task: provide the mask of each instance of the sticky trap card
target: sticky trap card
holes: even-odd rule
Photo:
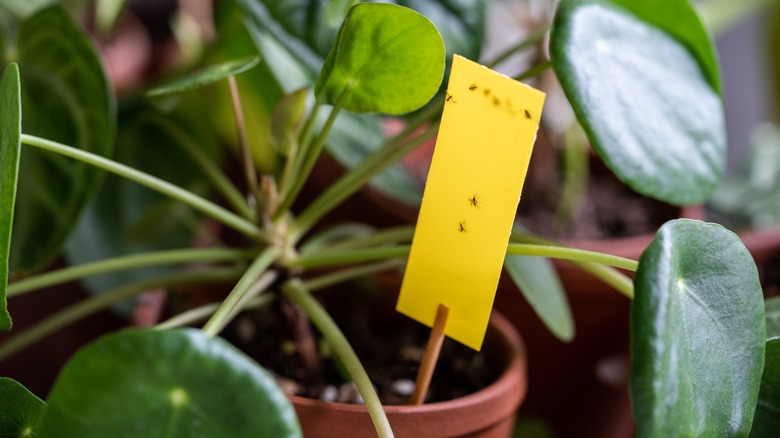
[[[485,334],[515,215],[537,132],[545,96],[542,92],[455,54],[445,100],[444,111],[397,307],[398,311],[428,326],[433,326],[439,304],[450,308],[445,330],[446,335],[476,350],[480,350]]]

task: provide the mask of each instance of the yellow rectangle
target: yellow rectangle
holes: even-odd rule
[[[429,326],[433,325],[439,302],[451,309],[444,334],[478,351],[481,347],[488,322],[513,222],[539,124],[545,94],[455,54],[448,86],[444,110],[404,279],[397,307],[398,311]]]

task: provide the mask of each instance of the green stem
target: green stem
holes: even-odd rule
[[[306,152],[301,154],[300,158],[303,164],[301,169],[295,177],[288,193],[284,193],[280,204],[279,211],[283,212],[289,209],[301,191],[324,147],[326,139],[350,91],[349,87],[345,89],[332,108],[330,113],[322,129],[314,140],[309,148],[306,148]]]
[[[260,254],[245,272],[233,289],[202,329],[208,335],[213,337],[217,335],[225,322],[231,314],[234,308],[242,301],[242,297],[249,292],[253,285],[276,259],[280,253],[276,248],[268,247]]]
[[[633,280],[623,273],[612,267],[598,264],[596,263],[571,261],[569,262],[602,281],[630,299],[634,298]]]
[[[291,280],[283,286],[284,293],[306,312],[312,322],[323,335],[352,378],[354,383],[365,402],[366,407],[379,437],[392,437],[393,433],[385,413],[372,384],[363,366],[346,338],[325,310],[309,292],[300,280]]]
[[[358,190],[375,176],[402,157],[432,137],[438,130],[438,124],[432,124],[419,136],[405,144],[396,147],[397,141],[390,140],[332,185],[303,211],[297,219],[292,230],[293,241],[297,241],[303,235],[322,217]]]
[[[329,251],[349,249],[362,248],[387,244],[392,243],[402,243],[411,242],[414,234],[414,225],[405,225],[396,227],[388,228],[375,232],[369,235],[342,241],[326,247],[320,251]]]
[[[268,289],[278,277],[277,273],[273,271],[266,271],[252,284],[245,294],[242,295],[228,314],[215,329],[217,333],[221,332],[240,312],[244,310],[250,301],[255,298]]]
[[[252,155],[248,144],[245,121],[239,92],[237,82],[234,75],[227,77],[231,98],[241,154],[242,165],[247,186],[249,191],[255,199],[255,205],[257,210],[254,215],[258,218],[263,217],[264,199],[261,193]]]
[[[218,309],[221,303],[217,302],[197,307],[181,313],[155,326],[155,329],[169,329],[193,324],[207,319]],[[246,302],[244,310],[259,308],[271,303],[275,296],[266,294],[254,297]]]
[[[301,255],[290,263],[291,267],[312,268],[327,267],[355,263],[388,259],[408,256],[411,245],[399,245],[374,248],[362,248],[333,251],[325,251]],[[551,245],[509,243],[506,254],[533,256],[538,256],[568,260],[598,263],[632,271],[636,271],[639,262],[621,257],[590,251]]]
[[[553,245],[546,245],[515,243],[509,243],[507,250],[507,254],[533,256],[538,256],[568,260],[598,263],[632,271],[636,271],[639,262],[630,259],[596,252]]]
[[[523,51],[536,45],[543,41],[551,26],[548,25],[538,30],[530,35],[525,39],[514,45],[506,49],[490,62],[486,65],[490,68],[493,68],[516,53]]]
[[[303,157],[306,156],[309,149],[306,147],[311,146],[311,137],[313,129],[321,107],[315,102],[308,117],[305,121],[297,142],[291,150],[287,158],[279,187],[280,192],[284,195],[290,192],[293,182],[299,180],[298,176],[303,165]],[[284,212],[278,209],[273,218],[278,219]]]
[[[182,263],[240,261],[250,257],[251,251],[226,248],[210,248],[208,249],[182,249],[161,251],[123,256],[65,268],[17,281],[9,285],[7,291],[7,297],[12,297],[43,288],[91,276],[109,273],[111,272],[155,266],[169,265]]]
[[[335,272],[311,279],[306,280],[302,283],[308,290],[313,291],[336,285],[341,283],[347,281],[390,269],[402,266],[404,262],[396,259],[377,263],[364,265],[343,269]]]
[[[180,272],[164,275],[130,284],[100,295],[96,295],[67,308],[44,320],[20,332],[15,336],[3,342],[0,346],[0,361],[63,327],[98,311],[106,308],[117,302],[127,299],[153,288],[192,283],[221,282],[232,280],[240,276],[243,268],[227,268],[221,267],[189,272]]]
[[[182,202],[207,215],[251,237],[261,238],[261,231],[257,226],[243,218],[199,196],[163,180],[125,165],[95,154],[55,142],[26,134],[22,134],[22,142],[28,145],[36,147],[81,161],[136,182],[171,198]]]
[[[539,74],[548,68],[553,64],[548,60],[532,66],[527,70],[525,72],[521,73],[514,78],[515,80],[520,81],[533,77]]]
[[[254,211],[250,208],[242,194],[208,155],[194,142],[190,136],[179,127],[166,118],[160,117],[150,117],[150,120],[165,129],[171,135],[176,138],[178,145],[183,149],[210,180],[219,193],[223,196],[228,204],[246,219],[250,221],[254,220]]]
[[[409,244],[400,246],[393,246],[374,248],[365,248],[335,251],[324,251],[311,254],[301,255],[289,263],[290,267],[309,268],[313,268],[328,267],[373,261],[390,259],[408,256],[410,248]]]

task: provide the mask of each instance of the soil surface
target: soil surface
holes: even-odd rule
[[[243,315],[227,328],[223,335],[273,373],[286,393],[310,398],[349,403],[363,403],[340,363],[333,357],[327,344],[305,318],[289,304],[283,302]],[[326,305],[331,315],[352,345],[376,388],[382,403],[388,405],[407,404],[414,389],[414,382],[430,329],[394,311],[395,297],[382,297],[380,292],[360,290],[354,293],[331,293]],[[446,338],[431,384],[426,402],[444,401],[467,395],[485,387],[497,379],[499,372],[493,364],[487,362],[484,355]]]

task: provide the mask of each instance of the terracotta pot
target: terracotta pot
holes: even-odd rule
[[[494,311],[490,324],[483,349],[488,359],[503,366],[504,370],[497,381],[482,390],[454,400],[414,406],[384,406],[396,437],[461,437],[506,438],[512,435],[516,412],[525,395],[527,386],[525,349],[520,337],[509,322]],[[340,403],[331,403],[294,396],[290,396],[299,417],[305,437],[316,437],[375,436],[375,431],[365,406]]]

